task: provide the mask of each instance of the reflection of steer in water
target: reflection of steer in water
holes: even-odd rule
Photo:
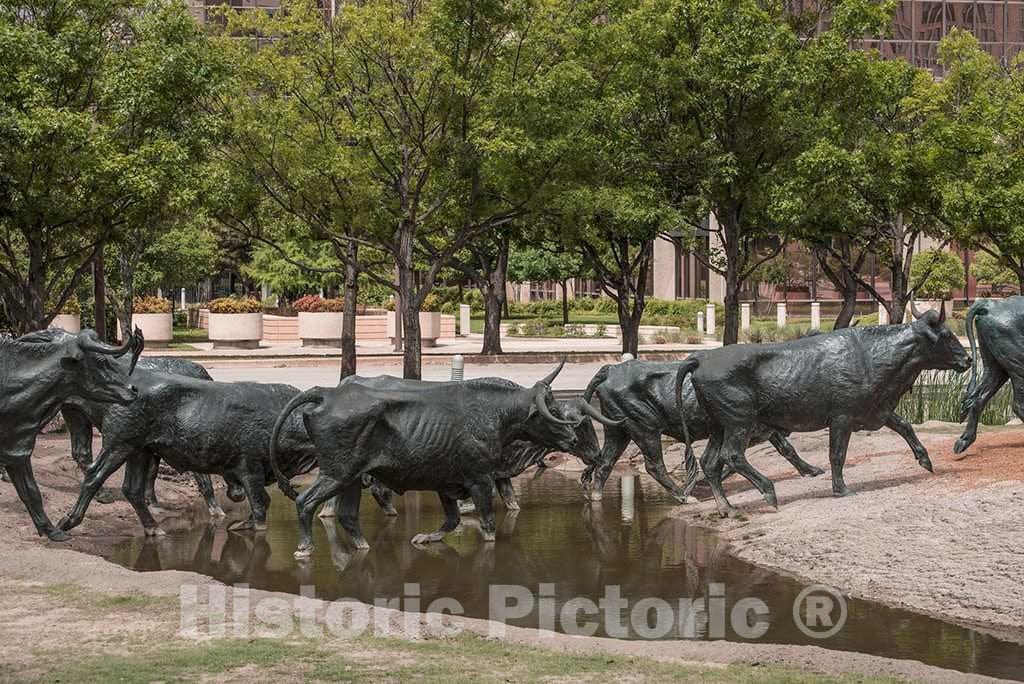
[[[549,454],[560,450],[559,445],[548,442],[544,433],[530,434],[530,424],[523,432],[508,439],[503,447],[502,462],[507,465],[505,470],[495,474],[495,485],[508,510],[519,511],[520,507],[510,480],[534,465],[543,466],[543,459]],[[557,406],[563,418],[575,422],[576,446],[569,452],[589,465],[595,463],[599,455],[600,445],[592,423],[585,418],[589,416],[608,426],[618,425],[618,421],[610,421],[581,398],[557,401]],[[417,389],[432,384],[436,385],[443,384],[406,380],[389,376],[362,377],[352,376],[343,380],[341,384],[354,382],[371,388],[388,389]],[[336,498],[324,506],[320,514],[321,518],[334,515],[339,502]],[[395,514],[393,507],[385,507],[385,511],[391,515]],[[381,496],[375,488],[374,495],[379,501]],[[375,481],[373,487],[381,487]]]
[[[680,441],[685,441],[680,413],[693,442],[710,436],[707,416],[697,400],[691,382],[687,379],[683,388],[681,408],[677,406],[676,378],[681,362],[661,362],[633,360],[602,367],[591,381],[582,399],[588,402],[595,392],[601,401],[601,412],[610,418],[620,419],[621,426],[611,425],[604,430],[605,440],[599,459],[585,470],[580,481],[592,500],[600,500],[609,474],[632,439],[644,454],[646,471],[680,502],[685,502],[686,493],[668,474],[664,463],[661,438],[664,433]],[[783,434],[758,426],[751,434],[751,445],[768,440],[804,477],[822,475],[822,470],[803,461]],[[697,473],[694,460],[692,473],[687,473],[688,480],[695,481]],[[700,352],[689,358],[700,358]]]
[[[1014,296],[1001,300],[978,299],[969,309],[966,318],[966,330],[973,358],[971,379],[961,405],[961,420],[967,418],[967,425],[954,447],[954,453],[962,453],[976,440],[979,419],[986,406],[1008,379],[1013,389],[1012,407],[1015,414],[1024,421],[1024,297]],[[977,328],[978,345],[984,368],[980,384],[977,380],[978,355],[975,350],[975,324]]]
[[[472,497],[478,510],[485,539],[494,540],[495,526],[491,503],[494,480],[508,468],[502,446],[509,437],[526,430],[569,452],[576,444],[575,422],[562,418],[549,386],[560,368],[530,389],[497,378],[444,383],[417,383],[415,388],[388,389],[368,387],[356,382],[346,382],[335,388],[315,388],[294,398],[281,414],[277,425],[283,424],[292,412],[304,404],[316,404],[316,408],[304,412],[306,428],[318,454],[320,477],[299,497],[284,474],[277,473],[281,490],[296,500],[301,537],[296,556],[303,557],[312,554],[312,515],[323,501],[340,493],[339,520],[357,547],[367,547],[358,519],[362,475],[367,474],[400,494],[410,490],[437,491],[446,517],[437,533],[415,535],[413,543],[439,541],[459,525],[457,498]],[[275,453],[277,429],[271,437],[271,462]]]
[[[773,506],[777,503],[773,484],[747,462],[743,455],[753,431],[760,425],[787,432],[806,432],[829,428],[833,492],[840,496],[848,493],[842,474],[849,440],[853,430],[876,430],[885,425],[908,441],[919,464],[930,471],[933,465],[909,423],[893,411],[924,369],[965,371],[971,366],[969,357],[940,314],[930,311],[919,316],[913,324],[849,328],[785,343],[754,345],[731,345],[681,363],[677,390],[681,395],[686,375],[692,373],[695,392],[710,421],[712,436],[700,461],[723,517],[734,511],[721,488],[722,469],[727,463],[750,481]]]

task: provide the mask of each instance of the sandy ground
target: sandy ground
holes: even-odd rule
[[[800,479],[770,447],[757,447],[750,455],[751,463],[775,481],[780,509],[769,507],[745,480],[733,477],[726,488],[731,502],[745,513],[740,519],[720,519],[711,500],[677,509],[676,516],[694,517],[694,523],[716,529],[739,558],[810,581],[829,584],[850,595],[980,628],[1002,638],[1024,643],[1024,564],[1020,563],[1024,540],[1024,430],[1020,426],[984,431],[966,454],[955,457],[951,449],[961,426],[933,423],[916,428],[936,468],[933,475],[918,466],[902,439],[887,430],[853,435],[844,478],[854,494],[839,498],[832,496],[830,476]],[[804,459],[828,470],[828,432],[794,435],[792,442]],[[673,446],[667,459],[678,462],[679,450]]]
[[[898,439],[887,432],[854,436],[846,479],[856,494],[842,499],[831,498],[828,476],[807,480],[788,476],[781,458],[759,448],[751,460],[776,479],[781,506],[778,512],[762,504],[743,482],[732,482],[731,499],[748,513],[745,520],[718,520],[709,503],[680,507],[677,514],[718,529],[740,557],[808,579],[829,583],[851,594],[1018,636],[1024,623],[1024,573],[1016,553],[1024,536],[1020,504],[1024,498],[1024,462],[1013,453],[1024,444],[1024,429],[983,434],[966,459],[953,460],[951,429],[926,429],[919,431],[937,467],[935,476],[920,469]],[[170,571],[139,574],[92,555],[118,535],[139,533],[134,513],[125,501],[90,508],[87,522],[67,545],[40,541],[8,482],[0,485],[0,589],[7,599],[0,609],[0,666],[16,664],[37,653],[30,646],[55,640],[90,648],[150,634],[164,640],[178,638],[177,592],[183,583],[207,585],[214,581],[196,574]],[[889,676],[924,681],[987,681],[981,677],[948,671],[917,663],[803,646],[717,642],[644,643],[575,637],[509,627],[507,643],[580,653],[626,654],[673,662],[778,664],[815,672]],[[33,462],[49,514],[56,519],[72,505],[80,477],[69,457],[66,435],[41,436]],[[193,524],[207,516],[190,484],[160,483],[161,525],[167,529]],[[122,596],[168,597],[159,609],[130,611],[110,620],[103,602],[79,602],[51,589],[55,587]],[[823,434],[797,437],[795,444],[807,460],[823,466],[828,462]],[[390,621],[402,638],[404,615],[376,608],[375,621]],[[451,618],[468,633],[487,634],[486,621]],[[251,602],[272,594],[253,591]],[[321,602],[302,598],[321,608]]]

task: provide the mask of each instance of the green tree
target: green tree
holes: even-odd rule
[[[947,300],[951,299],[954,290],[963,288],[965,284],[965,271],[961,260],[958,255],[944,249],[930,249],[922,252],[915,258],[910,272],[911,279],[914,284],[914,293],[918,298]]]
[[[991,254],[987,252],[982,252],[977,254],[971,266],[971,273],[979,283],[985,283],[989,285],[993,295],[1001,295],[1011,291],[1015,285],[1019,285],[1016,273],[1004,264],[1000,256]]]
[[[563,325],[569,325],[568,280],[584,275],[583,261],[578,254],[568,251],[560,245],[552,244],[537,246],[525,244],[515,246],[509,257],[508,272],[508,281],[520,283],[531,281],[555,281],[560,283],[561,291]]]

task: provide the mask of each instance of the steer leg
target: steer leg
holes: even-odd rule
[[[349,536],[354,546],[358,549],[368,549],[369,545],[362,532],[359,520],[359,514],[362,492],[362,486],[358,483],[353,483],[333,499],[337,504],[338,520]]]
[[[483,481],[473,484],[470,488],[471,497],[476,505],[478,516],[480,520],[482,533],[485,541],[494,541],[496,534],[496,523],[493,508],[493,494],[495,483],[489,478]]]
[[[721,451],[723,440],[723,433],[721,428],[716,427],[711,430],[708,443],[700,460],[702,469],[714,497],[719,515],[724,518],[739,512],[731,505],[725,495],[722,485],[723,471],[725,464],[722,459]]]
[[[749,430],[730,430],[724,438],[720,457],[728,462],[734,470],[748,480],[762,495],[767,503],[777,508],[778,504],[774,486],[771,480],[766,477],[750,465],[745,456],[745,451],[749,443]]]
[[[847,421],[837,419],[832,422],[829,428],[829,455],[831,468],[833,492],[837,496],[845,496],[850,493],[843,478],[843,472],[849,441],[852,431]]]
[[[129,458],[126,465],[122,492],[127,500],[133,507],[143,527],[146,536],[163,536],[165,532],[158,525],[147,505],[145,495],[151,463],[155,458],[144,454],[136,453]]]
[[[296,501],[296,505],[300,531],[300,541],[297,549],[293,555],[297,558],[311,557],[314,547],[312,536],[312,520],[319,506],[324,502],[334,496],[346,487],[346,483],[340,482],[321,472],[316,481],[308,488],[300,493]]]
[[[98,458],[89,468],[81,487],[79,496],[72,510],[57,525],[63,530],[69,530],[80,524],[89,505],[107,479],[122,466],[133,453],[131,447],[118,447],[103,450]]]
[[[674,481],[667,471],[664,462],[660,433],[654,433],[638,437],[636,441],[644,456],[646,472],[650,475],[670,493],[677,502],[686,503],[686,494],[681,486]]]
[[[824,473],[824,470],[808,463],[799,456],[790,442],[781,434],[775,431],[769,433],[768,440],[773,446],[797,471],[803,477],[815,477]]]
[[[397,516],[398,513],[394,506],[393,502],[394,492],[389,488],[376,480],[372,480],[370,487],[371,494],[386,516]]]
[[[203,498],[211,517],[220,518],[224,517],[225,513],[217,500],[214,489],[211,477],[203,473],[192,473],[195,483]]]
[[[593,502],[602,500],[604,487],[611,472],[615,465],[621,457],[630,440],[629,433],[619,428],[607,426],[604,432],[604,442],[600,454],[599,463],[590,465],[581,477],[581,482],[585,491],[589,491],[589,497]]]
[[[910,423],[906,420],[894,412],[890,412],[885,418],[885,426],[895,432],[903,438],[911,449],[919,465],[930,472],[934,472],[933,467],[926,449],[916,435]]]
[[[45,512],[41,495],[34,477],[30,461],[28,457],[7,463],[7,471],[18,495],[28,512],[39,535],[45,536],[52,541],[67,541],[70,537],[66,533],[52,524]]]
[[[270,498],[264,486],[265,479],[261,471],[256,473],[248,472],[243,474],[241,481],[250,504],[251,513],[248,519],[241,521],[237,521],[228,526],[228,531],[239,531],[252,529],[258,531],[264,531],[267,527],[266,520],[268,507],[270,503]]]
[[[519,511],[521,507],[518,501],[511,482],[511,478],[497,478],[495,483],[499,493],[508,511]]]
[[[976,439],[980,417],[988,403],[1008,380],[1009,376],[1005,370],[994,361],[985,363],[983,375],[971,396],[965,397],[963,404],[967,405],[966,416],[967,424],[954,446],[954,453],[959,454],[966,450]]]
[[[72,457],[84,475],[92,461],[93,425],[86,415],[72,406],[63,406],[61,412],[70,437]],[[95,497],[96,501],[102,504],[112,503],[115,499],[113,492],[106,488],[102,488]]]
[[[445,515],[445,519],[438,531],[431,533],[422,533],[415,535],[410,542],[415,545],[437,542],[441,541],[448,534],[456,529],[460,525],[459,504],[456,498],[447,496],[439,492],[438,495]]]

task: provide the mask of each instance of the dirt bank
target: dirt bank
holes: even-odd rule
[[[413,667],[408,676],[423,676],[421,658],[437,658],[447,665],[428,679],[441,677],[453,667],[468,673],[485,666],[481,680],[513,680],[570,676],[595,672],[643,681],[689,678],[711,681],[759,680],[794,676],[789,667],[812,673],[940,681],[989,681],[920,664],[804,646],[718,642],[632,642],[568,636],[510,627],[499,648],[487,645],[488,622],[451,617],[464,635],[453,640],[424,626],[419,647],[406,640],[423,619],[375,607],[373,624],[392,624],[391,636],[342,643],[339,637],[243,642],[246,650],[237,653],[224,644],[193,651],[196,643],[180,637],[177,594],[182,584],[209,585],[217,583],[197,574],[169,571],[139,574],[90,555],[120,537],[139,533],[134,511],[124,501],[94,506],[71,543],[58,545],[38,539],[10,485],[2,482],[0,492],[0,586],[6,601],[0,608],[0,679],[108,680],[126,671],[129,679],[168,679],[159,663],[180,663],[171,674],[209,665],[217,657],[220,669],[200,672],[214,681],[252,680],[254,671],[286,681],[366,674],[367,679],[390,679],[398,668]],[[942,447],[950,436],[938,433],[922,435],[932,448],[938,477],[902,465],[914,462],[904,451],[868,457],[869,450],[895,451],[890,437],[879,435],[856,441],[848,481],[859,494],[837,502],[827,495],[828,480],[780,480],[782,506],[777,514],[753,502],[752,494],[736,491],[735,502],[751,510],[748,521],[700,521],[720,527],[744,558],[835,585],[870,598],[965,620],[972,619],[1007,628],[1021,623],[1021,569],[1011,562],[999,563],[984,539],[996,536],[991,527],[1002,526],[1006,536],[997,553],[1005,561],[1019,544],[1020,526],[1012,526],[1013,509],[1001,513],[993,498],[983,505],[961,497],[1024,491],[1020,481],[1003,478],[995,464],[1012,459],[987,452],[1024,442],[1024,433],[982,436],[979,459],[951,467]],[[47,435],[40,440],[34,462],[48,512],[55,520],[72,505],[80,478],[68,456],[66,435]],[[189,484],[163,483],[158,487],[163,507],[159,517],[164,528],[195,524],[207,517]],[[253,590],[249,605],[271,596],[288,599],[293,616],[305,608],[316,609],[322,623],[324,606],[320,601]],[[74,654],[58,662],[47,660],[43,644],[75,644]],[[796,442],[808,459],[821,465],[824,453],[811,437]],[[938,515],[924,499],[956,503],[950,511]],[[899,582],[892,567],[902,561],[903,572],[928,580]],[[707,505],[679,508],[680,516],[706,512]],[[777,457],[754,456],[770,472]],[[892,509],[874,498],[891,489]],[[852,544],[853,561],[839,562],[846,544]],[[864,524],[886,526],[889,532],[859,529]],[[983,476],[993,480],[976,488],[968,485]],[[959,549],[944,549],[955,534]],[[965,475],[967,467],[993,474]],[[1004,595],[1001,612],[993,597]],[[1008,440],[997,448],[991,440]],[[951,588],[966,585],[959,595]]]
[[[811,581],[827,583],[851,595],[981,628],[1002,638],[1024,642],[1024,564],[1020,563],[1024,540],[1024,429],[1017,427],[985,431],[965,455],[954,456],[951,449],[961,427],[935,423],[917,429],[936,469],[933,475],[918,466],[903,441],[888,430],[854,435],[844,476],[854,495],[841,498],[832,497],[830,477],[800,478],[769,448],[756,448],[750,462],[775,480],[780,508],[768,507],[746,481],[730,481],[730,500],[747,515],[738,520],[721,520],[710,501],[679,508],[675,514],[716,530],[739,558]],[[828,470],[827,432],[793,436],[793,444],[804,459]],[[678,461],[678,450],[673,446],[671,458]]]

